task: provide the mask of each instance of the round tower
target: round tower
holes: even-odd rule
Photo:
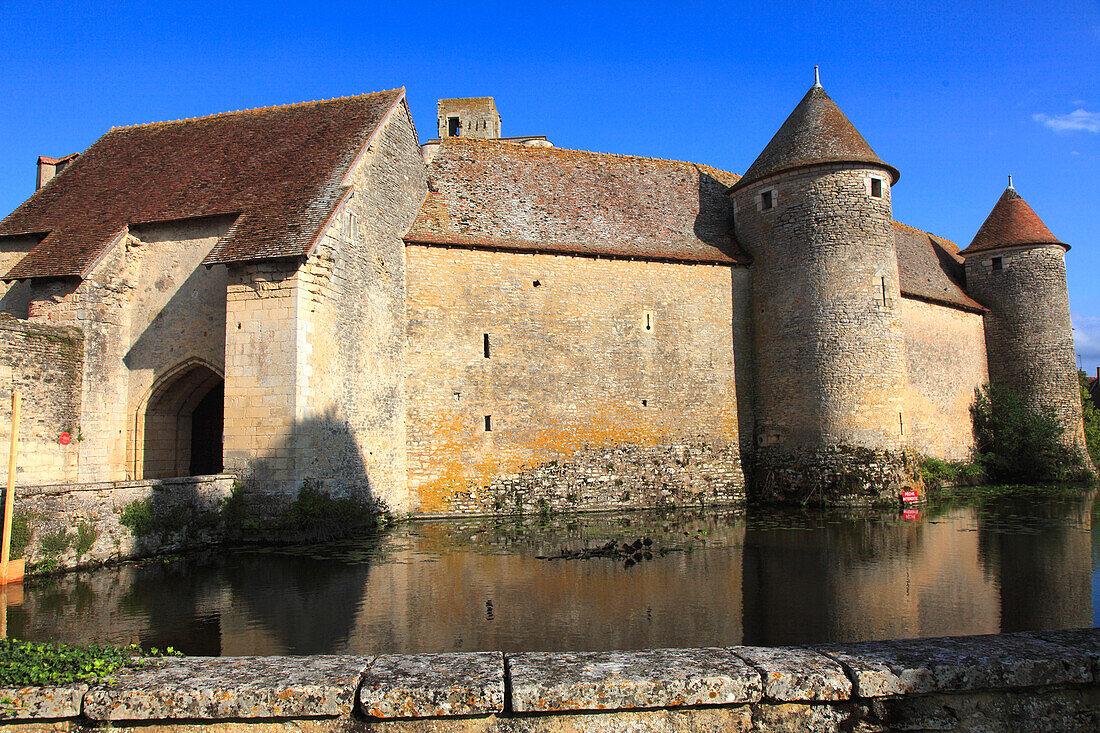
[[[984,321],[990,380],[993,384],[1008,387],[1020,394],[1031,409],[1050,406],[1064,429],[1066,441],[1080,449],[1088,464],[1066,276],[1065,255],[1070,246],[1059,241],[1015,190],[1010,179],[1006,189],[968,247],[963,252],[967,292],[989,309]]]
[[[753,258],[751,269],[754,337],[754,386],[756,427],[752,490],[758,496],[804,500],[894,497],[904,481],[904,432],[903,395],[907,382],[898,272],[891,207],[891,187],[900,178],[897,170],[881,160],[816,81],[730,194],[734,199],[736,236]]]

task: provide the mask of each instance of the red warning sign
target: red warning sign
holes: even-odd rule
[[[69,445],[71,442],[71,437],[70,433],[66,431],[67,432],[62,432],[59,436],[59,443],[62,445]]]
[[[902,492],[902,503],[915,503],[919,501],[918,491],[913,490],[907,490]]]
[[[905,508],[903,511],[903,519],[910,521],[917,521],[920,517],[920,513],[919,509],[915,508]]]

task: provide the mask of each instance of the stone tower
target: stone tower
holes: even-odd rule
[[[872,499],[896,495],[903,482],[905,416],[901,409],[907,379],[890,190],[900,173],[879,158],[817,81],[732,190],[737,240],[753,257],[751,273],[753,299],[755,443],[751,488],[756,496],[796,500],[840,498]]]
[[[969,246],[963,252],[967,292],[990,309],[984,320],[990,382],[1016,390],[1032,409],[1050,405],[1064,429],[1067,440],[1079,447],[1086,458],[1079,385],[1070,313],[1064,256],[1070,247],[1057,239],[1013,187],[1011,181]]]
[[[452,137],[471,137],[485,139],[496,139],[501,137],[501,119],[492,97],[482,97],[478,98],[438,99],[437,109],[438,135],[440,140]]]

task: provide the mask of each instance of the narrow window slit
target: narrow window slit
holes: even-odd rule
[[[484,415],[484,429],[487,433],[492,431],[491,419],[491,415]]]
[[[883,277],[881,279],[882,303],[885,307],[887,304],[886,279],[887,278]]]
[[[484,358],[490,358],[490,345],[489,334],[485,333],[483,336],[483,352]]]

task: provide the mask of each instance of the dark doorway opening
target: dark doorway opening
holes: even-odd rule
[[[203,475],[220,473],[223,467],[222,460],[222,448],[224,401],[224,384],[219,383],[202,398],[191,414],[191,449],[189,475]]]
[[[138,463],[143,478],[166,478],[220,473],[222,469],[224,398],[224,382],[221,376],[206,364],[197,360],[181,366],[164,376],[151,394],[143,416],[141,451]]]

